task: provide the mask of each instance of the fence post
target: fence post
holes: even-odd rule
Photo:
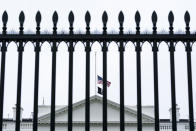
[[[22,78],[22,62],[23,56],[24,46],[22,41],[20,41],[18,47],[18,69],[17,84],[17,97],[16,112],[16,122],[15,131],[20,131],[20,127],[21,115],[20,117],[21,113],[21,94]],[[23,25],[25,18],[23,11],[22,10],[19,16],[20,28],[19,35],[23,35]]]
[[[56,41],[52,41],[52,45],[51,49],[52,53],[52,74],[51,89],[51,109],[50,124],[50,131],[55,131],[55,101],[56,93],[55,95],[56,91],[56,53],[58,49]],[[56,11],[55,11],[53,15],[53,19],[52,17],[53,23],[53,34],[54,36],[57,35],[57,29],[58,15]]]
[[[104,41],[102,46],[103,58],[103,131],[107,131],[107,53],[108,49],[107,42]],[[103,35],[107,35],[107,29],[106,25],[108,20],[107,12],[106,14],[105,10],[102,16],[103,28]]]
[[[170,55],[170,61],[171,77],[171,99],[172,103],[171,101],[172,105],[172,131],[177,131],[176,115],[176,99],[175,84],[175,68],[174,55],[175,49],[174,42],[172,41],[170,41],[169,49]],[[169,29],[170,30],[169,33],[171,35],[173,35],[173,26],[174,16],[171,10],[170,12],[168,18],[170,26]]]
[[[125,50],[123,41],[120,41],[119,49],[120,57],[119,55],[120,61],[120,131],[124,131],[125,130],[124,123],[124,50]],[[119,35],[123,35],[123,29],[124,15],[122,11],[119,14],[119,18],[118,16],[120,26],[119,28],[119,30],[120,28]]]
[[[73,59],[74,45],[72,44],[75,44],[71,41],[70,41],[68,46],[69,58],[69,75],[68,80],[69,78],[68,89],[68,131],[72,131],[72,115],[73,117],[72,110],[73,110],[72,107],[73,91]],[[73,24],[71,20],[70,22],[70,29],[69,27],[70,31],[70,35],[73,35]]]
[[[189,125],[190,131],[194,131],[194,120],[193,105],[193,98],[192,83],[192,73],[191,58],[192,46],[190,42],[188,41],[187,40],[186,45],[185,49],[186,47],[187,57],[187,68],[188,84],[188,93],[189,109]],[[190,29],[189,25],[190,21],[190,16],[188,11],[186,11],[184,18],[185,19],[186,27],[186,35],[190,35]]]
[[[141,48],[140,41],[138,41],[137,40],[135,49],[136,53],[136,60],[137,76],[137,121],[138,121],[137,125],[138,131],[142,131],[142,114],[141,99]],[[136,35],[140,35],[140,29],[139,24],[141,19],[140,16],[139,12],[137,11],[135,15],[136,29]]]
[[[155,108],[154,112],[155,116],[155,131],[159,131],[159,99],[158,84],[158,57],[157,59],[158,55],[157,57],[158,48],[157,44],[159,44],[155,41],[154,40],[152,48],[153,54],[153,62],[154,78],[154,102]],[[156,32],[157,28],[156,26],[157,20],[157,15],[155,11],[154,11],[152,15],[153,29],[153,35],[156,35],[157,34],[157,30]]]
[[[86,56],[86,96],[85,111],[85,131],[89,131],[90,129],[90,56],[91,46],[89,41],[87,41],[86,44],[85,48]],[[90,14],[88,16],[87,14],[85,18],[86,26],[86,35],[90,35]]]
[[[4,97],[4,90],[5,74],[5,66],[6,52],[7,50],[6,41],[3,41],[1,47],[1,72],[0,76],[1,74],[0,83],[0,131],[2,131],[3,125],[3,113]],[[3,28],[2,34],[5,35],[6,35],[7,31],[6,32],[7,28],[6,25],[8,20],[8,16],[6,11],[4,11],[2,18],[3,23],[3,27],[2,30]]]
[[[33,114],[33,131],[37,131],[38,115],[38,100],[39,84],[39,59],[41,47],[40,48],[40,43],[38,42],[36,42],[36,44],[34,48],[35,54],[35,69],[34,84],[34,106],[33,111],[34,109]],[[36,21],[37,25],[36,29],[37,31],[36,30],[36,35],[40,35],[40,29],[41,15],[39,11],[38,11],[36,15]]]

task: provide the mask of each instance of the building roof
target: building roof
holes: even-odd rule
[[[120,110],[120,106],[119,104],[108,99],[107,101],[107,105],[112,107],[118,110]],[[124,110],[126,111],[124,112],[127,112],[135,116],[137,116],[137,110],[136,112],[135,108],[130,108],[132,107],[125,106]],[[102,97],[101,97],[97,95],[93,95],[95,96],[91,96],[90,99],[90,103],[92,103],[96,101],[102,103]],[[82,100],[72,104],[73,108],[73,110],[76,108],[80,107],[85,105],[85,99]],[[149,113],[145,114],[143,111],[142,116],[143,117],[141,118],[146,119],[150,121],[154,121],[154,117],[151,115],[147,115],[151,113]],[[56,107],[56,115],[62,112],[64,112],[68,111],[68,106],[61,106],[62,108],[57,109]],[[48,112],[43,115],[41,116],[40,114],[39,120],[42,120],[48,118],[50,116],[50,112]],[[145,112],[148,112],[148,110],[153,109],[149,106],[148,106],[146,107],[145,108]]]

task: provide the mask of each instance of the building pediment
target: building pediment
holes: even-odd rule
[[[102,122],[102,97],[98,96],[95,95],[90,98],[90,120],[91,122],[100,123]],[[80,123],[84,123],[85,121],[85,100],[83,100],[73,104],[73,122]],[[114,123],[119,122],[120,118],[120,106],[119,104],[109,100],[107,101],[108,117],[108,121]],[[56,123],[67,123],[68,115],[68,106],[67,106],[60,108],[56,109],[56,114],[55,112],[56,117],[55,119]],[[137,121],[137,111],[132,108],[125,106],[125,123],[136,123]],[[39,117],[39,123],[49,123],[50,121],[50,113],[47,113],[47,114],[40,116]],[[142,119],[143,123],[151,123],[155,120],[154,119],[153,117],[143,113],[142,115]]]

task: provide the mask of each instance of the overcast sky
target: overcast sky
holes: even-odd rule
[[[171,9],[174,13],[174,25],[175,31],[184,30],[185,26],[184,21],[184,14],[187,9],[190,13],[191,17],[190,27],[191,25],[191,31],[196,31],[195,0],[137,0],[133,1],[127,0],[59,0],[5,0],[1,0],[0,15],[5,9],[8,13],[8,31],[18,31],[19,25],[18,20],[18,16],[21,10],[23,10],[25,14],[24,30],[27,31],[31,30],[35,32],[35,17],[37,10],[40,10],[42,16],[41,31],[52,31],[52,15],[55,10],[57,11],[59,16],[58,27],[58,31],[68,31],[69,26],[67,18],[70,11],[72,10],[75,16],[74,27],[74,31],[85,31],[85,27],[84,16],[86,11],[89,10],[91,15],[91,30],[97,30],[102,31],[102,22],[101,17],[104,10],[106,10],[108,14],[108,31],[119,30],[118,15],[121,9],[125,14],[124,30],[135,32],[135,23],[134,16],[136,11],[139,10],[141,17],[141,31],[152,31],[151,15],[154,10],[158,13],[158,31],[168,31],[168,14]],[[16,102],[17,72],[17,49],[15,43],[10,43],[6,59],[5,97],[4,112],[4,117],[12,117],[12,108]],[[171,106],[170,83],[170,73],[168,48],[166,44],[161,42],[159,54],[159,85],[160,107],[160,114],[161,118],[169,118],[169,114],[168,110]],[[24,109],[23,117],[30,117],[33,107],[34,67],[34,50],[31,43],[27,43],[24,53],[22,91],[22,106]],[[181,118],[187,118],[188,116],[187,76],[186,55],[183,44],[179,42],[176,48],[175,64],[176,66],[176,91],[177,103],[180,108]],[[148,43],[144,43],[141,59],[142,63],[142,105],[154,105],[153,88],[153,63],[151,47]],[[57,56],[57,73],[56,104],[61,105],[67,104],[68,92],[68,56],[66,44],[61,42]],[[128,43],[126,47],[125,56],[125,105],[136,105],[136,67],[135,50],[132,43]],[[45,99],[45,104],[50,104],[51,84],[51,50],[48,43],[43,43],[40,61],[40,75],[39,104],[42,104],[43,98]],[[85,55],[83,45],[79,42],[76,47],[74,54],[74,69],[73,96],[74,102],[85,98]],[[109,48],[108,57],[108,80],[111,81],[111,85],[108,89],[108,99],[112,100],[119,103],[119,58],[118,49],[115,43],[111,43]],[[95,94],[95,71],[94,52],[97,51],[97,75],[102,76],[102,58],[101,49],[98,43],[94,43],[91,55],[91,96]],[[193,82],[194,108],[196,104],[195,98],[196,92],[195,88],[196,84],[196,60],[195,45],[192,52]],[[195,116],[196,116],[196,112],[194,111]]]

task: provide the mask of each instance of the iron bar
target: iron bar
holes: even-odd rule
[[[3,41],[1,47],[1,67],[0,82],[0,131],[4,130],[2,129],[3,127],[3,115],[4,99],[4,90],[5,74],[5,62],[6,58],[7,46],[5,41]],[[6,32],[7,28],[6,25],[8,20],[8,16],[6,10],[3,14],[2,19],[3,24],[3,28],[1,29],[3,29],[2,34],[5,35],[6,35],[7,31]]]
[[[74,46],[72,41],[70,41],[68,47],[69,45],[68,49],[69,55],[69,74],[68,78],[69,76],[68,80],[69,78],[68,87],[68,131],[72,131],[72,127],[73,107],[72,108],[73,100],[73,58]],[[69,16],[70,28],[69,28],[70,30],[69,35],[72,36],[73,36],[73,25],[74,17],[71,12]]]
[[[107,42],[104,41],[102,46],[103,60],[103,131],[107,131],[107,55],[108,47]],[[103,35],[107,35],[107,28],[106,24],[107,26],[108,17],[106,12],[104,10],[103,16],[102,14],[103,30]]]
[[[191,49],[190,44],[188,41],[186,46],[187,56],[187,68],[188,84],[188,94],[189,110],[189,123],[190,131],[194,131],[194,120],[193,105],[193,98],[192,83],[192,74],[191,59],[191,53],[192,47]]]
[[[6,42],[3,42],[1,48],[1,71],[0,86],[0,131],[2,131],[3,121],[3,111],[4,97],[4,89],[5,75],[5,66],[6,52],[7,51]]]
[[[16,120],[15,131],[20,131],[21,113],[21,109],[22,111],[21,104],[21,96],[22,80],[22,64],[23,56],[24,46],[22,41],[20,41],[18,47],[18,69],[17,84],[17,94],[16,109]],[[19,28],[20,32],[19,30],[19,35],[22,36],[24,32],[23,31],[24,27],[23,29],[23,25],[25,18],[24,14],[22,11],[19,16],[20,27]]]
[[[51,109],[50,124],[50,131],[55,131],[55,98],[56,94],[55,96],[56,88],[56,53],[57,51],[56,42],[54,42],[52,48],[52,79],[51,83],[52,81],[51,86]]]
[[[188,84],[188,94],[189,110],[189,125],[190,131],[194,131],[194,120],[193,105],[193,98],[192,83],[192,73],[191,58],[192,46],[190,42],[188,41],[187,40],[185,47],[187,54],[187,68]],[[188,11],[187,10],[184,16],[184,18],[186,25],[186,35],[190,35],[190,29],[189,25],[190,21],[190,16]]]
[[[102,53],[103,51],[103,131],[107,131],[107,53],[108,49],[107,44],[106,42],[103,42]]]
[[[50,122],[50,131],[55,131],[55,107],[56,91],[56,54],[58,49],[56,41],[54,40],[52,43],[51,51],[52,53],[52,73],[51,88],[51,107]],[[57,12],[55,11],[52,18],[53,22],[53,35],[56,35],[57,33],[57,28],[58,16]]]
[[[177,131],[176,113],[176,98],[175,83],[175,65],[174,58],[175,46],[173,41],[171,40],[169,44],[170,60],[170,68],[171,72],[170,70],[171,76],[171,96],[172,112],[172,131]],[[170,11],[169,15],[168,16],[169,23],[170,25],[169,29],[169,33],[172,37],[174,33],[173,31],[173,28],[174,16],[172,12]]]
[[[69,52],[69,82],[68,87],[69,85],[68,90],[68,131],[72,131],[72,118],[73,114],[72,110],[73,112],[72,105],[73,101],[72,103],[73,95],[73,57],[74,47],[72,42],[70,43],[69,44],[68,50]]]
[[[195,129],[194,125],[194,121],[193,106],[193,100],[192,85],[192,76],[191,61],[191,52],[187,51],[187,64],[188,78],[188,93],[189,107],[189,121],[190,131],[194,131],[194,127]]]
[[[122,41],[120,41],[119,50],[119,55],[120,55],[119,57],[120,61],[119,59],[120,67],[120,131],[124,131],[125,129],[124,125],[125,126],[124,120],[125,122],[124,113],[124,50],[125,50],[124,46],[124,42]],[[119,14],[118,18],[120,26],[119,28],[120,32],[119,30],[119,35],[123,35],[124,31],[123,33],[124,26],[123,28],[124,19],[124,15],[122,11]]]
[[[172,129],[173,131],[177,131],[176,115],[176,95],[175,91],[176,93],[175,88],[175,72],[174,57],[174,53],[175,49],[174,44],[172,41],[170,44],[170,50],[169,48],[170,54],[170,62],[171,78],[171,97],[172,103],[171,101],[172,105]]]
[[[136,60],[137,76],[137,123],[138,121],[137,126],[138,131],[142,131],[142,113],[141,98],[141,50],[142,52],[141,47],[140,41],[137,41],[135,46],[136,56]],[[137,11],[135,15],[136,29],[136,36],[139,35],[140,35],[140,25],[139,27],[141,19],[140,17],[140,13]]]
[[[85,111],[85,131],[89,131],[90,129],[90,53],[91,49],[89,41],[88,43],[87,41],[85,49],[86,53],[86,96]]]
[[[65,41],[73,41],[71,42],[84,41],[82,42],[91,41],[89,42],[97,41],[101,42],[106,41],[110,42],[111,41],[119,42],[122,41],[130,41],[134,42],[139,41],[147,41],[152,42],[156,40],[157,42],[162,41],[164,41],[169,42],[170,40],[175,41],[188,41],[192,42],[196,41],[196,34],[192,34],[188,35],[180,34],[171,35],[167,34],[159,34],[155,35],[151,34],[142,34],[138,35],[132,34],[125,34],[121,35],[117,34],[109,34],[105,35],[101,34],[93,34],[89,35],[83,34],[76,34],[72,35],[66,34],[59,34],[55,35],[51,34],[40,34],[40,36],[38,36],[34,34],[26,34],[22,35],[14,34],[8,34],[4,35],[0,34],[0,42],[5,41],[13,41],[17,42],[22,41],[32,41],[36,42],[36,41],[40,42],[49,41],[58,41],[56,42]]]
[[[157,44],[155,41],[153,44],[153,62],[154,78],[154,99],[155,111],[154,109],[155,117],[155,131],[159,131],[159,99],[158,84],[158,58],[157,54],[158,50]]]
[[[34,84],[34,106],[33,111],[34,109],[33,114],[33,131],[37,131],[38,117],[38,99],[39,83],[39,61],[40,49],[40,45],[37,41],[35,48],[35,69]]]
[[[155,41],[154,41],[152,46],[153,56],[153,63],[154,79],[154,102],[155,110],[154,108],[155,122],[155,131],[159,131],[160,130],[159,117],[159,98],[158,83],[158,55],[157,57],[158,49],[158,45],[156,44],[159,44]],[[153,34],[156,35],[157,33],[157,29],[156,25],[157,21],[157,15],[155,11],[154,11],[152,15],[153,30]]]
[[[39,92],[38,94],[39,90],[39,61],[40,53],[41,49],[40,44],[39,42],[36,42],[36,44],[34,48],[35,54],[35,69],[34,84],[34,100],[33,115],[33,131],[37,131],[38,125],[38,96]],[[39,11],[38,11],[36,15],[36,24],[37,22],[36,33],[38,35],[40,35],[40,29],[41,15]]]
[[[138,131],[142,131],[142,114],[141,99],[141,46],[139,41],[138,43],[137,41],[135,50],[136,52],[136,59],[137,75],[137,122],[138,120],[137,127]]]
[[[124,131],[125,130],[125,126],[124,121],[125,123],[124,110],[124,47],[123,42],[120,42],[119,53],[120,51],[120,131]]]
[[[86,97],[85,101],[86,99],[85,108],[85,131],[89,131],[90,129],[90,54],[91,48],[90,41],[89,43],[87,40],[85,49],[86,55]],[[86,30],[86,34],[89,35],[90,35],[90,14],[87,10],[86,16],[85,14]],[[73,34],[73,31],[70,33]]]
[[[21,114],[21,95],[22,79],[22,65],[23,53],[24,49],[23,44],[24,43],[20,42],[18,48],[18,69],[17,84],[17,95],[16,110],[16,122],[15,131],[20,131]]]

